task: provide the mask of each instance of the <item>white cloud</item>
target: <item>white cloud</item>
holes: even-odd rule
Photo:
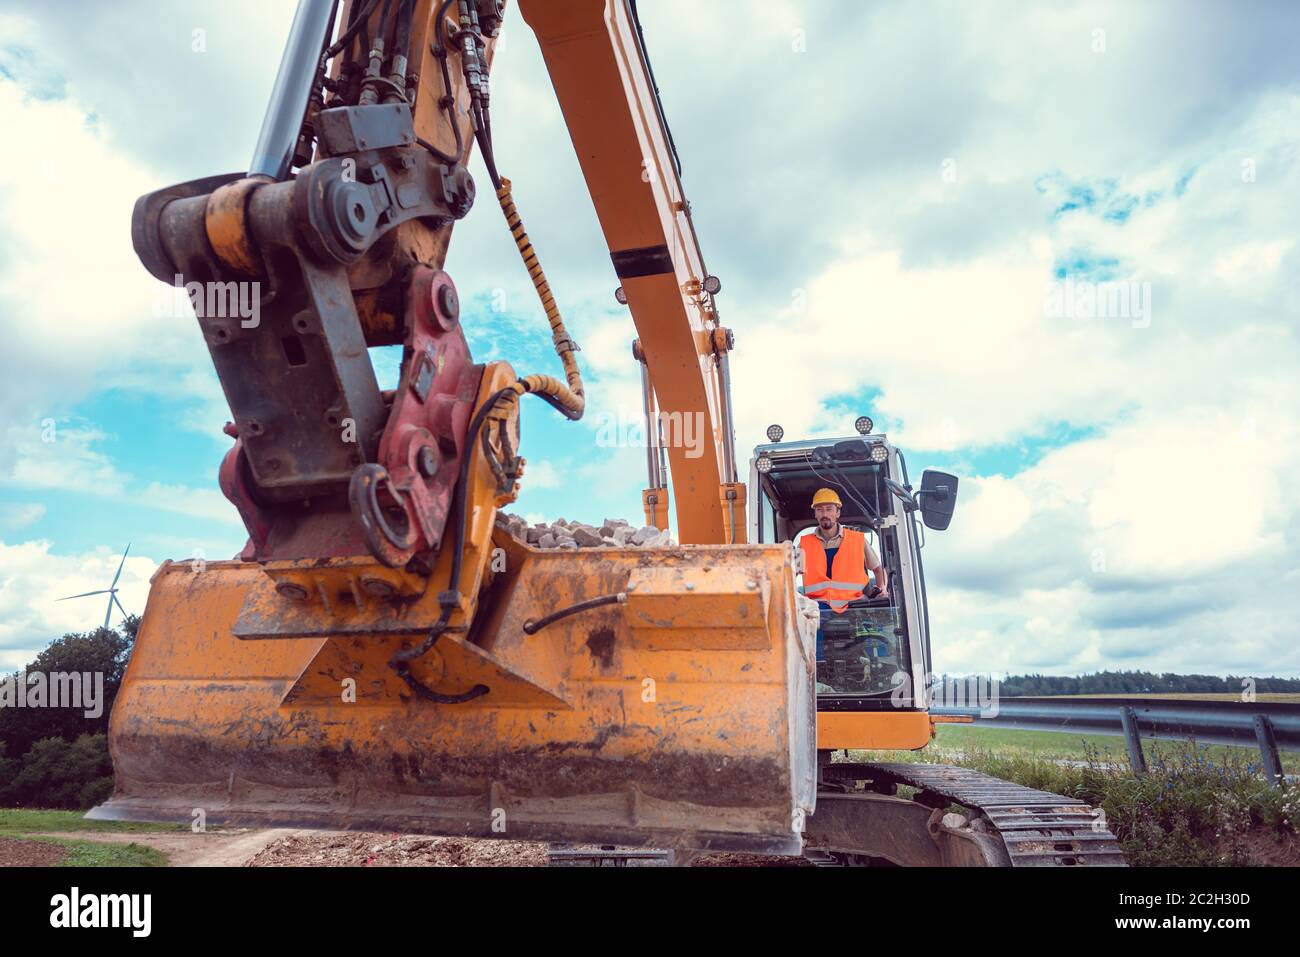
[[[32,98],[16,83],[0,79],[0,124],[7,130],[5,166],[12,173],[0,179],[0,222],[9,239],[0,241],[0,331],[7,345],[0,359],[0,396],[11,422],[59,417],[114,375],[135,374],[148,391],[165,392],[197,370],[212,379],[207,353],[193,320],[159,315],[155,307],[158,284],[141,266],[128,239],[135,198],[161,185],[145,167],[123,153],[105,130],[110,121],[90,122],[88,107],[69,99],[45,100]]]
[[[90,498],[108,502],[128,503],[178,514],[207,519],[237,526],[242,524],[237,511],[216,486],[215,477],[212,488],[197,488],[154,481],[142,486],[130,475],[119,470],[108,455],[94,446],[109,437],[94,426],[77,425],[59,426],[57,422],[52,426],[10,429],[12,460],[7,473],[0,471],[0,485],[26,490],[52,490],[73,491]]]
[[[560,472],[550,461],[542,460],[535,461],[529,460],[526,466],[526,483],[528,487],[540,490],[559,488],[563,480]]]
[[[133,497],[139,503],[170,512],[221,522],[234,526],[242,527],[242,522],[234,505],[216,487],[198,489],[180,485],[169,485],[153,481]]]
[[[0,504],[0,527],[10,531],[18,530],[39,521],[45,514],[46,508],[43,504],[15,502]]]
[[[16,668],[26,664],[42,647],[65,633],[91,631],[103,624],[107,595],[59,601],[66,596],[108,588],[121,560],[121,550],[103,546],[70,556],[57,554],[48,540],[34,540],[11,544],[0,541],[0,668]],[[126,559],[118,585],[118,600],[131,613],[142,614],[148,594],[148,581],[158,564],[151,558],[132,554]],[[118,624],[122,615],[115,608],[110,625]]]
[[[1012,477],[973,478],[963,482],[956,518],[947,533],[930,533],[926,559],[935,624],[935,658],[940,668],[1067,672],[1108,667],[1140,667],[1183,672],[1268,674],[1300,671],[1288,629],[1296,611],[1295,591],[1278,580],[1296,561],[1292,533],[1300,519],[1287,485],[1300,463],[1295,424],[1279,414],[1250,431],[1230,428],[1225,420],[1149,413],[1092,438],[1050,452],[1036,465]]]
[[[0,481],[25,488],[70,490],[101,496],[113,496],[123,494],[129,478],[120,472],[108,456],[93,446],[109,437],[96,427],[76,424],[61,425],[58,420],[52,418],[40,424],[10,427],[7,435],[11,461],[6,471],[0,471]],[[0,458],[0,468],[6,463]]]

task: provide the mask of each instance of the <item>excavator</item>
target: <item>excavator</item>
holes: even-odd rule
[[[635,326],[647,426],[646,524],[675,530],[681,545],[545,550],[526,543],[501,518],[526,478],[520,447],[522,406],[579,421],[587,404],[578,353],[493,148],[490,73],[506,0],[299,0],[249,169],[163,188],[138,199],[131,222],[133,248],[158,280],[194,290],[195,314],[232,413],[218,483],[247,528],[248,543],[233,561],[166,562],[158,569],[109,727],[116,790],[91,818],[390,831],[551,842],[555,845],[801,856],[833,864],[1085,865],[1123,863],[1113,836],[1084,803],[943,765],[855,762],[861,750],[918,750],[930,743],[937,718],[928,712],[929,630],[918,523],[942,531],[954,512],[957,477],[928,471],[914,491],[901,452],[864,420],[848,439],[784,442],[778,425],[738,475],[729,364],[735,338],[718,313],[719,280],[706,270],[634,0],[518,0],[521,15],[537,39],[606,241],[618,292]],[[475,148],[547,320],[563,377],[472,359],[464,326],[492,320],[468,314],[444,263],[453,228],[481,199],[468,163]],[[888,597],[863,594],[835,613],[802,594],[799,533],[810,525],[813,490],[829,484],[845,497],[845,522],[871,533],[892,579]],[[691,415],[708,438],[703,456],[663,438],[661,424]],[[380,388],[369,349],[401,346],[397,387]],[[254,314],[224,307],[252,289]]]

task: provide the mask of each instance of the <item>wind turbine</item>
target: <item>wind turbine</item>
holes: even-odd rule
[[[116,586],[121,574],[122,569],[130,547],[128,543],[116,573],[109,589],[98,590],[58,599],[60,601],[102,594],[109,594],[109,599],[103,626],[107,630],[114,602],[125,617],[128,614],[117,598],[117,590]]]

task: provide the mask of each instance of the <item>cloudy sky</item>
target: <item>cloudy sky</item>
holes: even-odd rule
[[[644,28],[709,266],[725,283],[720,305],[738,340],[733,364],[741,457],[777,421],[789,437],[845,435],[864,411],[906,451],[913,470],[937,465],[963,476],[955,523],[927,544],[936,666],[950,670],[1075,673],[1113,667],[1245,675],[1300,675],[1296,622],[1300,608],[1300,353],[1296,338],[1300,292],[1300,9],[1288,3],[941,4],[804,0],[640,0]],[[128,541],[122,601],[141,612],[150,574],[163,558],[227,558],[243,545],[242,526],[216,487],[227,410],[195,322],[170,310],[130,248],[129,215],[136,196],[174,182],[246,168],[294,4],[237,0],[0,3],[0,337],[0,666],[20,666],[52,637],[102,621],[98,598],[55,604],[58,596],[106,586]],[[638,516],[644,452],[598,445],[599,424],[640,414],[631,320],[611,295],[617,282],[532,34],[513,10],[493,73],[496,151],[578,342],[593,397],[586,422],[569,425],[540,403],[525,407],[525,515],[591,519]],[[476,357],[557,372],[544,323],[497,211],[485,202],[458,227],[450,259]],[[1099,282],[1133,291],[1129,311],[1060,307]],[[382,380],[394,377],[393,357],[374,356]]]

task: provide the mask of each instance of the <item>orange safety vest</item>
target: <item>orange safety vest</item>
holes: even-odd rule
[[[804,557],[804,585],[799,589],[808,597],[827,602],[835,613],[846,612],[849,601],[862,597],[869,580],[865,565],[865,534],[851,529],[842,529],[842,539],[828,575],[825,547],[817,533],[805,535],[799,541]]]

